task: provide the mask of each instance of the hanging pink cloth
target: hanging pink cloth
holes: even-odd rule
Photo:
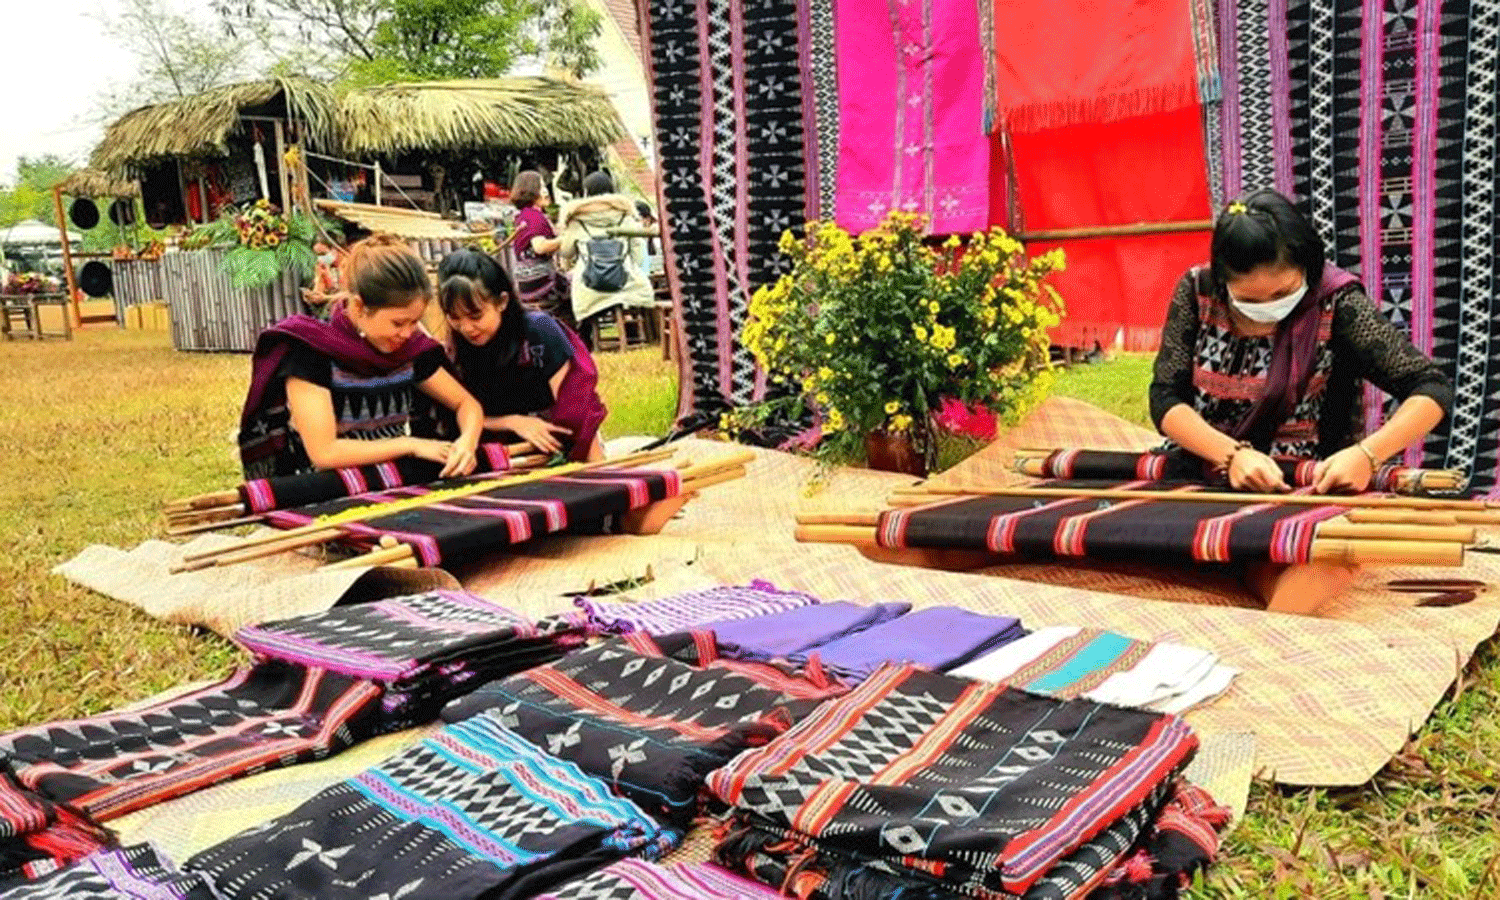
[[[892,208],[926,214],[933,234],[969,232],[986,228],[990,204],[990,146],[984,129],[984,52],[975,2],[932,3],[913,0],[836,0],[839,131],[836,221],[845,228],[859,233],[877,225]]]

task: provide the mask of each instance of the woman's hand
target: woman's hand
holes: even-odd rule
[[[1244,447],[1234,452],[1230,460],[1228,475],[1231,487],[1240,490],[1246,490],[1263,493],[1279,493],[1291,490],[1285,482],[1280,466],[1269,456],[1249,447]]]
[[[1359,446],[1355,445],[1339,451],[1318,463],[1314,470],[1313,493],[1360,492],[1367,489],[1373,477],[1374,467],[1369,456]]]
[[[459,440],[450,445],[446,461],[444,467],[439,474],[440,479],[464,476],[472,473],[477,468],[477,449],[464,440]]]
[[[475,468],[477,463],[476,449],[462,442],[453,442],[411,437],[407,437],[407,455],[443,464],[438,478],[442,479],[470,474]]]
[[[568,436],[572,434],[570,429],[547,421],[539,417],[522,415],[510,415],[502,418],[498,424],[500,429],[512,432],[538,450],[550,455],[560,452],[564,447],[557,436]]]

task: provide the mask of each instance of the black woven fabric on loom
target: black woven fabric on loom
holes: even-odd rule
[[[758,389],[754,359],[738,340],[753,290],[779,277],[789,262],[775,250],[782,232],[805,221],[805,169],[796,0],[765,0],[751,4],[722,0],[693,4],[667,0],[645,0],[654,104],[667,212],[683,333],[691,370],[691,420],[714,423],[723,410],[753,400]],[[766,441],[795,426],[767,428]]]
[[[554,660],[582,641],[582,629],[558,617],[536,622],[465,591],[439,591],[336,607],[325,612],[242,628],[234,640],[258,656],[329,670],[375,682],[383,687],[380,730],[391,731],[435,720],[443,705],[492,679]]]
[[[424,565],[436,565],[491,549],[520,543],[537,536],[561,531],[573,525],[594,522],[676,495],[681,486],[676,471],[627,470],[590,470],[512,485],[343,525],[350,543],[370,547],[385,533],[412,544]],[[375,503],[405,499],[429,493],[423,488],[405,488],[304,507],[292,512],[273,513],[269,519],[280,527],[295,527],[324,516]]]
[[[1307,562],[1317,523],[1342,513],[1339,507],[1291,505],[1255,507],[1239,503],[1157,500],[1058,499],[1008,496],[977,496],[916,508],[883,511],[877,528],[880,546],[977,550],[1035,557],[1146,558],[1211,562]],[[1078,481],[1048,481],[1036,486],[1052,488],[1099,488],[1119,485]]]
[[[734,808],[733,823],[715,853],[720,861],[776,885],[790,883],[798,895],[816,898],[978,895],[1072,896],[1106,874],[1160,808],[1177,774],[1195,752],[1197,740],[1178,718],[1078,701],[1063,701],[906,667],[885,667],[843,698],[831,701],[765,748],[747,751],[708,778],[709,789]]]
[[[255,513],[306,506],[358,494],[407,486],[426,485],[438,480],[444,464],[410,457],[404,457],[390,463],[259,479],[242,484],[238,489],[241,501],[249,512]],[[508,456],[502,444],[481,445],[478,452],[480,473],[509,468]]]
[[[263,661],[220,682],[143,708],[30,727],[0,736],[0,753],[10,758],[21,782],[49,800],[71,804],[103,821],[229,779],[328,756],[378,732],[382,688],[366,680],[279,661]]]
[[[601,779],[664,824],[686,828],[699,810],[699,797],[706,775],[749,747],[763,745],[817,706],[817,701],[797,700],[724,668],[697,668],[667,657],[648,636],[611,639],[553,663],[490,684],[455,702],[442,714],[446,721],[457,721],[486,710],[504,725],[553,755],[576,763],[583,771]]]

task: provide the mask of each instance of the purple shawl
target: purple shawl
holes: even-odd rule
[[[273,458],[284,451],[289,444],[288,427],[290,415],[286,407],[285,379],[278,375],[283,359],[293,346],[300,345],[328,357],[341,368],[365,376],[385,375],[411,363],[423,353],[441,349],[441,345],[424,333],[415,334],[393,353],[383,354],[367,342],[347,315],[341,303],[331,309],[328,323],[302,314],[291,316],[263,330],[258,337],[252,360],[252,377],[242,412],[238,441],[242,463],[248,478],[254,465]]]
[[[597,391],[598,371],[586,343],[566,323],[558,322],[569,341],[573,351],[571,363],[558,388],[553,406],[543,414],[547,420],[570,429],[572,443],[570,459],[580,461],[585,459],[607,414],[607,409]]]
[[[1234,438],[1249,441],[1259,449],[1266,449],[1305,392],[1316,365],[1319,348],[1318,336],[1323,302],[1334,293],[1357,280],[1353,275],[1330,264],[1325,264],[1315,290],[1309,292],[1275,332],[1265,391],[1230,434]]]

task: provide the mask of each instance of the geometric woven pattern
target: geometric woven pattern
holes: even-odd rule
[[[177,872],[148,845],[137,845],[117,850],[101,851],[68,868],[6,892],[6,900],[180,900],[217,900],[221,895],[212,890],[201,874]]]
[[[763,886],[731,874],[715,866],[701,863],[662,865],[626,858],[586,877],[572,881],[555,891],[541,896],[536,900],[774,900],[782,895]]]
[[[576,873],[633,853],[654,857],[675,843],[680,835],[659,829],[636,805],[612,795],[606,784],[588,776],[572,764],[550,757],[483,714],[450,727],[355,777],[323,791],[287,815],[236,836],[191,858],[184,867],[207,874],[220,891],[239,900],[310,897],[326,900],[453,900],[464,897],[531,897]]]
[[[1085,700],[1059,701],[906,667],[885,667],[845,697],[830,702],[767,747],[746,752],[708,778],[709,790],[737,808],[743,832],[720,847],[720,860],[742,867],[758,854],[790,855],[827,846],[822,878],[840,878],[840,866],[875,860],[892,869],[937,875],[946,887],[964,892],[1026,891],[1091,839],[1133,813],[1152,815],[1170,780],[1190,758],[1198,741],[1176,717],[1103,707]],[[786,838],[780,850],[754,836]]]

